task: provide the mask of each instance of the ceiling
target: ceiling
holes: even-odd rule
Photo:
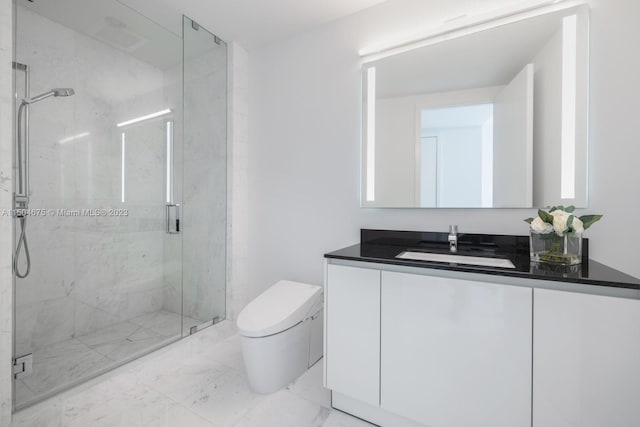
[[[117,0],[136,10],[177,34],[181,34],[182,14],[186,15],[224,40],[237,42],[246,49],[251,50],[291,36],[384,2],[385,0]]]

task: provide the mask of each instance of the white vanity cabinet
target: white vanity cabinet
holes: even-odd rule
[[[329,265],[327,271],[327,280],[325,292],[325,319],[326,323],[325,336],[325,371],[327,388],[373,406],[379,406],[380,383],[380,270]]]
[[[534,312],[533,427],[640,427],[640,406],[638,402],[640,395],[640,300],[541,289],[534,289]]]
[[[637,290],[576,283],[526,279],[345,261],[327,264],[325,315],[326,327],[325,342],[326,386],[331,389],[333,407],[386,427],[640,427],[640,301]]]
[[[381,408],[431,427],[530,427],[531,421],[532,288],[521,287],[421,275],[382,271],[381,318]]]

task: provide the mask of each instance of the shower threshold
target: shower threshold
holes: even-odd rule
[[[43,400],[149,353],[157,350],[189,334],[190,327],[203,323],[195,319],[185,317],[183,324],[179,314],[163,310],[159,310],[125,321],[64,341],[45,346],[33,352],[33,371],[31,376],[15,380],[15,410],[19,410]]]

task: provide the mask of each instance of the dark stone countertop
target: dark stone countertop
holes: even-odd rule
[[[583,240],[583,259],[581,264],[568,267],[529,262],[529,236],[486,235],[478,234],[458,234],[458,255],[504,258],[511,260],[516,268],[504,268],[401,259],[395,257],[402,252],[409,250],[436,253],[449,253],[448,233],[378,230],[362,229],[361,234],[361,243],[325,254],[326,258],[414,267],[513,277],[527,279],[546,280],[640,290],[640,279],[631,276],[588,258],[588,239]]]

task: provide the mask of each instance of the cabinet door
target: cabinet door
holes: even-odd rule
[[[640,407],[637,400],[640,395],[640,301],[618,298],[536,289],[534,293],[534,373],[533,427],[636,427],[640,425]]]
[[[380,271],[351,267],[328,265],[326,297],[326,378],[327,388],[375,406],[379,406],[380,338]]]
[[[387,410],[431,427],[531,427],[531,414],[532,290],[528,288],[382,271],[381,371],[381,407]]]

